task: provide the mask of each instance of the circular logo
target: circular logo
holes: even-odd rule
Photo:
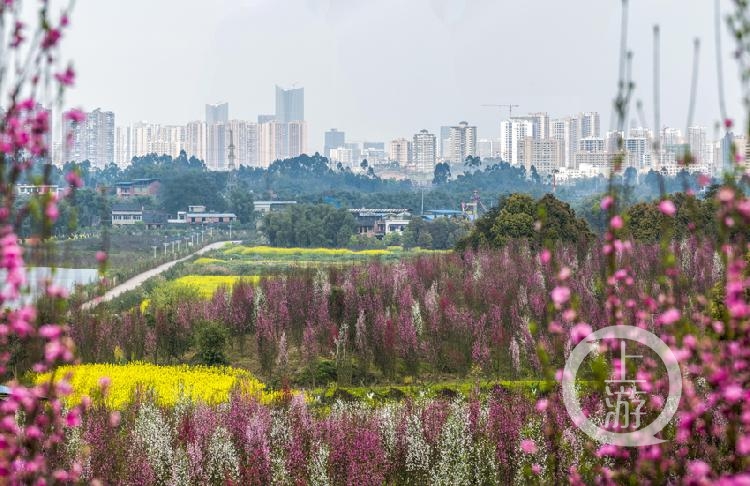
[[[658,337],[647,330],[632,326],[619,325],[601,329],[590,334],[575,347],[566,362],[562,379],[563,402],[573,423],[593,439],[603,443],[626,447],[639,447],[665,442],[654,436],[667,425],[676,412],[682,394],[682,378],[680,368],[675,356],[669,347]],[[627,354],[625,340],[634,341],[646,346],[655,352],[666,366],[669,380],[669,391],[664,407],[658,417],[644,428],[628,432],[614,432],[598,426],[585,416],[581,408],[575,388],[575,381],[578,370],[584,359],[592,352],[598,349],[598,340],[613,338],[621,340],[621,379],[607,380],[607,394],[612,396],[607,398],[607,406],[616,410],[609,412],[605,425],[612,419],[613,424],[623,424],[627,427],[630,423],[631,416],[635,416],[636,423],[640,424],[640,409],[644,402],[637,406],[634,411],[630,412],[631,404],[623,399],[638,397],[637,386],[641,380],[625,378],[625,363],[627,359],[636,359],[642,356]],[[615,392],[611,391],[610,386],[614,386]]]

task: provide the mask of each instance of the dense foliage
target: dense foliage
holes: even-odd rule
[[[356,222],[354,216],[345,209],[338,209],[332,206],[324,204],[295,204],[281,211],[270,212],[264,216],[262,223],[262,231],[272,246],[293,247],[342,247],[346,245],[356,230]]]
[[[527,240],[536,248],[546,241],[560,241],[585,245],[593,236],[584,220],[576,217],[575,211],[567,204],[548,194],[536,201],[529,196],[521,194],[513,194],[500,198],[498,205],[477,220],[472,232],[457,244],[459,249],[472,248],[499,248],[514,240]]]

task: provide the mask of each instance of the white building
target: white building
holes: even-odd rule
[[[578,133],[580,138],[595,137],[600,137],[600,117],[598,112],[588,112],[584,113],[580,113],[577,118],[579,125]]]
[[[467,122],[463,121],[456,126],[451,126],[449,131],[448,152],[443,158],[454,164],[463,164],[467,156],[477,156],[477,131],[476,126],[469,126]]]
[[[691,155],[694,159],[694,163],[699,164],[704,163],[707,159],[705,151],[706,145],[706,128],[699,126],[688,127],[687,141]]]
[[[639,170],[643,169],[647,167],[646,154],[650,153],[650,142],[648,138],[642,137],[629,137],[624,139],[623,143],[626,154],[626,166],[635,168]]]
[[[422,172],[433,172],[436,162],[437,147],[436,146],[436,138],[434,134],[429,133],[426,129],[422,129],[419,133],[415,134],[413,138],[413,160],[417,171]]]
[[[65,133],[71,133],[71,139],[69,144],[65,144],[62,160],[63,164],[70,161],[81,162],[88,160],[93,167],[102,168],[111,163],[115,163],[115,114],[110,111],[103,111],[99,108],[87,113],[84,121],[77,123],[73,123],[68,120],[64,121]]]
[[[519,157],[520,143],[524,138],[532,136],[533,132],[533,126],[532,122],[526,119],[518,118],[512,118],[512,119],[501,122],[500,131],[500,155],[503,160],[514,165],[519,164]]]
[[[575,155],[578,150],[578,119],[574,117],[568,117],[560,120],[555,120],[550,123],[550,137],[562,144],[564,155],[564,165],[569,168],[575,168]]]
[[[354,162],[353,156],[352,149],[344,147],[339,147],[335,148],[329,148],[330,158],[329,156],[330,162],[334,165],[341,163],[345,167],[354,168]]]
[[[188,157],[193,156],[204,161],[206,160],[207,146],[207,134],[206,123],[202,121],[192,121],[187,124],[185,130],[185,150]]]
[[[520,144],[519,157],[519,163],[524,165],[527,175],[530,176],[532,165],[536,169],[539,174],[543,173],[548,174],[560,168],[564,165],[564,148],[556,139],[536,139],[532,137],[525,137]]]
[[[606,143],[604,139],[599,137],[585,137],[579,139],[578,144],[578,152],[606,152]]]
[[[412,143],[405,138],[401,138],[390,141],[389,159],[397,163],[402,167],[408,166],[412,160]]]

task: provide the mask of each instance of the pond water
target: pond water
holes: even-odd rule
[[[49,267],[31,267],[26,269],[26,275],[30,290],[30,294],[22,297],[21,301],[28,302],[34,297],[39,295],[42,291],[45,281],[51,279],[54,284],[72,292],[76,285],[83,285],[95,282],[98,278],[98,269],[92,269],[59,268],[53,269]],[[0,270],[0,281],[4,283],[7,272],[4,270]],[[9,303],[4,304],[9,307],[16,307],[19,302]]]

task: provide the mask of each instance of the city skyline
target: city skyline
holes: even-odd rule
[[[437,134],[441,126],[465,119],[478,127],[478,138],[493,137],[506,113],[480,105],[494,103],[520,104],[519,113],[549,112],[552,117],[585,110],[602,113],[602,132],[610,128],[612,98],[616,89],[618,36],[619,2],[528,2],[521,5],[487,1],[442,3],[438,0],[361,2],[289,0],[282,10],[267,0],[257,0],[243,4],[218,1],[209,9],[198,3],[165,1],[147,5],[107,6],[91,2],[78,4],[70,47],[76,49],[77,85],[68,98],[69,104],[90,110],[99,105],[118,114],[118,125],[144,120],[167,125],[202,119],[201,106],[221,99],[233,105],[232,118],[252,120],[259,114],[274,112],[273,99],[268,96],[269,87],[300,85],[307,89],[306,117],[312,150],[323,151],[323,132],[336,126],[356,140],[387,140],[410,135],[423,128]],[[651,29],[654,22],[662,26],[662,50],[671,54],[662,61],[662,120],[666,126],[685,126],[693,35],[703,40],[695,123],[709,127],[719,118],[713,53],[712,4],[693,0],[684,2],[668,1],[653,6],[631,1],[629,37],[634,53],[635,100],[643,100],[647,125],[652,127],[651,98]],[[173,24],[191,32],[185,48],[171,58],[132,55],[133,50],[146,49],[156,34],[165,49],[176,42],[157,33]],[[536,31],[538,39],[529,39],[523,50],[508,50],[501,38],[525,35]],[[151,69],[174,73],[186,72],[185,81],[175,82],[173,76],[142,76],[137,73]],[[724,37],[726,79],[730,79],[732,40]],[[118,26],[127,24],[140,34],[118,42]],[[305,45],[284,39],[288,29],[297,29]],[[557,20],[578,9],[588,13],[560,24]],[[497,31],[497,18],[514,19],[503,23],[497,38],[485,34]],[[727,83],[727,95],[731,100],[737,92],[736,83]],[[569,55],[560,56],[559,39],[567,41]],[[735,106],[728,115],[738,117]],[[150,15],[134,14],[145,9]],[[684,15],[673,15],[677,7]],[[106,21],[116,15],[118,22]],[[247,61],[237,62],[241,54]]]

